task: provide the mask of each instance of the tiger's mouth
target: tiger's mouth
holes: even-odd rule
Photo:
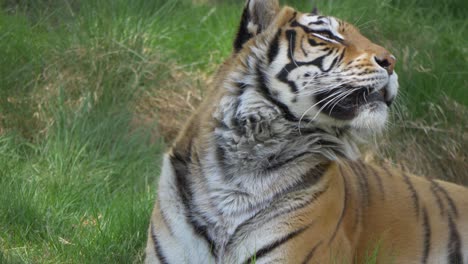
[[[372,91],[374,92],[368,93],[366,90],[363,95],[365,103],[380,102],[384,102],[388,107],[391,103],[386,101],[385,99],[387,96],[387,87],[383,87],[377,91]]]
[[[388,85],[378,89],[371,87],[345,87],[340,90],[334,90],[318,94],[316,97],[321,112],[339,120],[350,120],[356,117],[359,113],[360,109],[365,108],[371,110],[375,110],[385,105],[389,107],[393,101],[387,99],[388,89]],[[345,92],[355,90],[352,92]]]

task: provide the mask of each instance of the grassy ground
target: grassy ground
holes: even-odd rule
[[[237,21],[241,11],[239,1],[221,1],[157,0],[153,1],[135,0],[72,1],[32,0],[26,1],[0,0],[0,263],[140,263],[148,220],[155,194],[154,182],[159,171],[159,158],[164,147],[164,139],[169,140],[181,122],[200,100],[210,75],[229,53]],[[416,0],[405,1],[391,0],[318,1],[322,13],[338,16],[358,25],[367,36],[392,50],[399,59],[397,70],[400,76],[402,95],[392,120],[393,125],[387,136],[378,139],[378,159],[398,160],[411,170],[464,183],[468,182],[468,140],[467,136],[468,112],[468,51],[465,45],[467,32],[466,7],[463,0],[436,1]],[[310,10],[309,1],[294,0],[287,3],[305,10]]]

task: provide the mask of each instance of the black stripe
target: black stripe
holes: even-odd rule
[[[306,264],[311,260],[315,253],[315,252],[319,246],[323,243],[323,241],[319,241],[309,252],[302,263],[305,264]]]
[[[307,26],[303,25],[296,21],[293,22],[289,25],[292,27],[302,28],[301,29],[308,33],[311,33],[313,30]]]
[[[251,19],[250,16],[249,7],[249,3],[248,1],[242,14],[241,21],[236,37],[234,43],[234,50],[236,53],[240,51],[245,43],[253,37],[253,36],[248,30],[248,24]]]
[[[340,43],[343,43],[343,39],[333,34],[333,32],[329,30],[323,29],[319,30],[315,30],[311,28],[301,24],[296,21],[295,20],[292,24],[291,22],[291,27],[298,27],[305,31],[307,33],[314,33],[325,36],[326,37],[336,41]]]
[[[233,104],[232,108],[233,108],[232,112],[236,114],[231,118],[231,129],[235,131],[238,135],[245,135],[247,131],[247,125],[245,120],[241,116],[237,114],[239,106],[240,106],[241,100],[238,98]],[[224,142],[225,139],[221,137],[217,137],[222,140],[219,142]]]
[[[170,158],[171,163],[174,169],[175,175],[175,181],[178,192],[187,213],[190,211],[190,201],[192,193],[188,184],[187,178],[190,173],[188,168],[190,161],[190,153],[183,153],[175,151]]]
[[[322,51],[324,51],[328,50],[328,52],[322,56],[318,57],[311,61],[306,62],[300,61],[294,61],[291,53],[292,52],[288,52],[289,57],[291,61],[289,64],[287,64],[277,76],[283,76],[280,78],[287,80],[287,79],[283,78],[290,72],[296,68],[303,66],[310,66],[312,65],[317,67],[323,72],[328,72],[333,68],[334,64],[331,64],[329,68],[325,69],[323,66],[323,60],[327,57],[331,55],[332,55],[335,50],[336,49],[329,49],[327,48]],[[290,51],[294,51],[295,47],[291,48],[290,47]],[[291,30],[289,31],[293,32],[295,31]]]
[[[448,259],[448,263],[455,264],[463,264],[463,260],[461,250],[461,244],[460,235],[458,231],[457,227],[452,217],[453,216],[449,216],[449,231],[448,252],[449,252]]]
[[[261,69],[259,65],[257,68],[258,87],[260,88],[259,92],[268,100],[277,106],[282,113],[283,113],[283,117],[287,120],[293,122],[297,122],[300,120],[290,111],[289,107],[272,96],[270,91],[267,85],[267,79],[264,72]],[[303,119],[305,123],[308,120],[304,119]]]
[[[300,47],[305,57],[309,56],[308,55],[308,54],[304,46],[304,38],[307,36],[302,36],[301,40],[300,41]]]
[[[279,29],[271,43],[268,51],[268,62],[271,63],[278,54],[279,52],[279,41],[282,31],[283,30]]]
[[[325,24],[325,22],[320,20],[319,21],[313,22],[308,23],[308,26],[315,25],[321,25]]]
[[[294,30],[287,30],[285,34],[287,40],[289,44],[288,47],[288,51],[287,53],[290,60],[290,62],[286,67],[290,64],[291,69],[298,67],[295,63],[294,55],[293,51],[294,53],[296,49],[296,42],[297,32]],[[277,77],[283,82],[289,85],[292,92],[295,93],[299,90],[298,89],[294,81],[289,81],[287,77],[290,71],[284,72],[286,71],[281,71],[282,74]]]
[[[314,152],[306,151],[305,152],[299,153],[296,155],[284,160],[276,161],[277,155],[275,155],[268,157],[268,163],[269,165],[266,172],[270,173],[271,172],[276,170],[300,158],[308,155],[313,153]],[[282,154],[280,153],[276,153],[280,155]]]
[[[431,179],[430,181],[431,183],[431,187],[430,185],[431,192],[433,195],[435,199],[440,211],[440,215],[443,216],[446,214],[446,211],[444,203],[443,203],[441,198],[439,194],[438,188],[435,182]]]
[[[171,226],[164,212],[161,207],[159,199],[157,201],[160,214],[165,226],[167,227],[171,236],[175,235],[174,234]]]
[[[368,206],[368,202],[366,202],[368,199],[368,194],[365,190],[365,184],[362,179],[358,170],[355,166],[354,162],[349,162],[348,165],[352,171],[354,179],[355,178],[356,178],[358,191],[359,199],[359,203],[355,208],[355,220],[352,229],[356,229],[361,222],[362,221],[363,209],[363,204],[367,204],[365,205]]]
[[[307,38],[309,39],[307,40],[310,46],[314,47],[317,46],[325,46],[328,44],[324,43],[318,43],[315,39],[311,38]]]
[[[244,91],[247,86],[248,88],[248,84],[247,84],[243,82],[235,82],[235,86],[238,88],[239,92],[238,96],[242,95],[242,94]]]
[[[311,33],[312,33],[320,35],[333,40],[340,43],[343,43],[343,39],[333,34],[334,33],[328,30],[312,30],[314,29],[308,31]]]
[[[413,201],[413,205],[415,213],[417,218],[419,218],[420,205],[419,204],[419,198],[418,194],[411,181],[407,174],[403,171],[401,172],[405,183],[406,184],[411,195],[411,197]]]
[[[225,173],[226,169],[226,154],[225,150],[222,145],[221,142],[223,142],[223,140],[221,137],[217,137],[216,140],[216,147],[215,152],[216,158],[218,165],[222,171],[223,173],[223,175],[227,175],[227,173]],[[232,177],[225,177],[230,179]]]
[[[286,243],[290,240],[294,238],[299,235],[310,227],[313,223],[312,221],[312,223],[306,226],[296,230],[281,238],[263,247],[245,261],[242,263],[247,264],[248,264],[255,260],[258,261],[258,260],[282,245]]]
[[[160,245],[156,234],[154,228],[154,226],[151,222],[151,236],[154,246],[154,248],[156,256],[161,264],[168,264],[167,258],[166,257]]]
[[[293,15],[292,16],[289,20],[288,23],[290,23],[295,19],[297,15],[297,11],[294,11]]]
[[[346,53],[346,49],[342,49],[341,52],[340,57],[339,55],[338,63],[341,63],[342,62],[344,57]]]
[[[329,70],[335,66],[339,59],[338,55],[337,57],[336,54],[333,54],[335,57],[331,63],[329,67]]]
[[[195,213],[193,210],[193,206],[190,201],[193,201],[193,193],[190,187],[189,183],[187,179],[190,176],[189,165],[191,162],[191,143],[186,151],[185,149],[184,153],[182,153],[174,150],[174,151],[170,159],[175,171],[176,185],[179,195],[181,198],[185,210],[187,222],[193,227],[194,233],[206,241],[211,248],[215,246],[215,244],[208,234],[207,225],[203,225],[199,223],[195,220]],[[217,254],[216,249],[210,251],[215,258]],[[198,216],[206,220],[202,215],[198,214]]]
[[[431,182],[437,191],[438,191],[443,194],[444,198],[445,197],[450,208],[450,213],[452,213],[457,219],[458,215],[458,210],[456,206],[454,201],[446,190],[440,184],[433,180],[431,180]]]
[[[305,189],[317,184],[323,177],[324,176],[326,171],[329,166],[328,164],[321,164],[317,166],[310,169],[306,172],[302,178],[300,183],[297,184],[291,188],[286,191],[288,192],[292,192]],[[323,192],[327,190],[328,185],[323,191],[322,189]]]
[[[385,200],[385,191],[381,177],[378,171],[374,170],[376,169],[371,165],[367,166],[368,165],[364,165],[364,166],[375,178],[376,179],[380,194],[381,194],[383,200],[384,198]]]
[[[360,190],[362,202],[367,206],[369,206],[370,202],[370,194],[369,185],[367,177],[368,176],[361,162],[357,161],[359,162],[356,162],[350,163],[351,167],[358,179]]]
[[[431,229],[428,215],[426,207],[422,209],[423,213],[423,239],[424,243],[422,261],[420,261],[424,264],[428,263],[427,262],[431,246]]]
[[[343,206],[342,211],[339,218],[336,226],[328,243],[329,246],[331,243],[335,238],[338,230],[342,223],[347,210],[348,200],[349,192],[348,188],[348,184],[343,172],[341,166],[339,168],[340,174],[342,178],[343,182],[343,191],[344,195],[343,202]]]

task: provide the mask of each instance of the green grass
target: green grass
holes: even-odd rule
[[[145,123],[143,127],[135,125],[135,108],[140,98],[148,92],[167,92],[162,85],[174,70],[189,72],[200,71],[211,74],[229,54],[241,10],[239,1],[213,1],[207,5],[192,5],[189,0],[157,1],[134,0],[72,1],[32,0],[26,1],[0,0],[0,263],[140,263],[155,190],[154,184],[158,174],[160,157],[165,144],[148,136],[157,122]],[[465,17],[467,10],[463,0],[439,1],[413,0],[409,1],[341,0],[318,3],[322,13],[339,17],[358,25],[367,36],[391,50],[397,56],[402,95],[393,123],[404,128],[393,131],[399,137],[419,140],[432,139],[430,146],[453,144],[450,152],[462,157],[459,168],[466,168],[466,130],[468,122],[464,111],[468,103],[468,56],[466,47],[467,23]],[[447,153],[434,147],[437,152],[430,157],[439,160],[453,160]],[[310,1],[294,0],[287,3],[308,11]],[[427,124],[443,132],[434,134],[421,129],[421,124]],[[416,124],[414,129],[401,122],[402,117]],[[385,154],[394,158],[400,154],[388,150]],[[468,181],[468,176],[460,181]]]

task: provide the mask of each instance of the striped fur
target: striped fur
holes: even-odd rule
[[[361,162],[356,144],[368,135],[379,131],[385,126],[388,108],[397,94],[398,84],[394,69],[395,59],[388,51],[365,38],[351,25],[335,18],[301,13],[289,7],[280,8],[277,0],[251,0],[246,3],[232,55],[222,66],[216,77],[212,91],[188,122],[164,157],[157,198],[151,219],[146,252],[146,263],[363,263],[375,250],[378,263],[468,263],[468,189],[450,183],[422,178],[392,168],[375,166]]]

